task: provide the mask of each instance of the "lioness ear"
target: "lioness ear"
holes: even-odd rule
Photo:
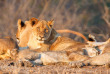
[[[30,19],[31,25],[33,26],[37,24],[38,23],[38,19],[37,19],[33,17],[33,18]]]
[[[52,20],[48,21],[48,26],[52,27],[54,23],[54,22],[53,18]]]
[[[25,25],[23,21],[20,20],[22,19],[18,19],[18,29],[20,29],[21,30],[24,26],[25,28]]]
[[[91,34],[88,35],[88,40],[94,42],[96,42],[95,36]]]

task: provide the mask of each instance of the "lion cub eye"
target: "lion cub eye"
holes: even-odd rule
[[[19,40],[19,38],[16,39]]]

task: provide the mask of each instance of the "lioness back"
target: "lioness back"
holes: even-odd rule
[[[73,51],[81,50],[82,47],[83,49],[85,45],[86,44],[78,42],[73,40],[73,39],[66,37],[58,37],[55,42],[51,45],[50,50],[55,51],[67,50],[70,49],[68,50],[73,49]],[[79,47],[80,49],[78,49]]]

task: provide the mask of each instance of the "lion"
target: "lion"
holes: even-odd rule
[[[54,28],[53,30],[53,26],[54,22],[53,20],[47,21],[43,20],[39,20],[38,22],[37,20],[37,24],[33,24],[32,29],[32,33],[31,34],[27,45],[28,45],[30,49],[34,49],[37,50],[37,48],[39,52],[39,50],[44,51],[49,51],[47,50],[52,51],[60,51],[65,50],[70,47],[70,48],[77,48],[74,46],[79,45],[83,46],[82,47],[86,44],[75,41],[72,39],[65,37],[60,36],[59,33],[56,32]],[[74,50],[76,51],[77,49]]]
[[[18,21],[18,28],[16,34],[16,36],[18,44],[19,47],[23,47],[27,46],[27,45],[29,38],[30,35],[32,31],[32,26],[31,25],[32,23],[28,21],[25,21],[25,24],[23,21],[22,22],[20,18]]]
[[[42,20],[32,19],[28,21],[26,21],[24,25],[20,23],[21,27],[21,32],[19,29],[18,34],[19,41],[21,42],[21,45],[26,46],[28,45],[31,48],[37,51],[41,51],[39,52],[34,52],[33,50],[29,50],[28,48],[29,53],[33,52],[38,59],[34,59],[34,62],[40,63],[38,62],[45,64],[43,65],[47,65],[51,63],[66,62],[66,64],[69,63],[76,61],[81,61],[83,64],[88,65],[88,64],[93,65],[99,65],[110,64],[110,50],[109,52],[110,46],[110,39],[104,42],[97,42],[92,35],[88,35],[94,38],[92,39],[88,39],[91,41],[87,41],[87,44],[82,43],[78,42],[75,41],[69,38],[60,36],[56,31],[52,28],[54,20],[48,21],[49,22]],[[82,52],[82,48],[89,49],[91,49],[87,51],[91,51],[92,48],[96,53],[94,53],[94,51],[91,58],[90,56],[91,54],[86,55],[88,56],[82,55],[83,54]],[[27,54],[22,54],[25,58]],[[98,55],[96,54],[98,52],[95,49],[99,50]],[[24,51],[25,53],[25,50],[23,50],[19,53],[23,53],[21,52]],[[30,60],[28,57],[23,60],[26,60],[28,58]],[[21,59],[22,57],[22,56],[18,58]],[[47,51],[45,52],[40,52],[42,51]],[[26,40],[27,39],[26,43],[24,40]],[[73,51],[68,51],[68,50],[72,50]],[[34,56],[30,57],[30,58],[34,58],[32,57]],[[58,58],[60,59],[56,59],[56,57]],[[23,40],[24,42],[22,45]],[[48,57],[49,59],[49,60],[47,59]],[[64,40],[64,44],[63,42]],[[66,42],[67,40],[67,44]],[[71,58],[70,56],[71,54]],[[81,51],[81,54],[80,53]],[[97,55],[94,55],[95,54]],[[78,59],[79,58],[81,59]],[[73,60],[70,60],[71,59]],[[84,60],[81,60],[82,59]],[[81,65],[82,67],[82,64]]]
[[[19,47],[23,47],[27,46],[27,42],[29,41],[29,37],[32,32],[32,22],[34,25],[34,21],[36,24],[38,21],[39,20],[35,18],[31,18],[33,19],[30,19],[30,21],[26,21],[24,24],[23,20],[22,22],[20,18],[18,21],[18,27],[16,35],[16,37],[19,43]],[[85,38],[85,42],[87,40],[83,35],[79,33],[79,35],[77,31],[77,33],[73,31],[73,32],[69,30],[65,30],[67,31],[63,30],[58,30],[58,32],[61,31],[60,32],[64,31],[63,32],[68,32],[73,33],[82,37]],[[53,30],[52,29],[52,31],[53,31]],[[54,30],[54,32],[55,32],[55,31]],[[58,34],[58,35],[59,35],[60,34]]]
[[[64,62],[68,63],[71,62],[69,63],[76,61],[84,61],[84,60],[89,58],[89,56],[81,55],[83,54],[82,49],[86,44],[78,42],[75,41],[71,39],[66,37],[62,37],[52,28],[54,20],[53,22],[53,20],[46,22],[48,21],[40,20],[40,21],[35,18],[25,22],[26,23],[22,25],[21,21],[20,20],[20,24],[17,24],[21,26],[19,27],[18,26],[18,30],[16,36],[19,40],[20,41],[27,39],[29,41],[23,42],[27,45],[23,45],[24,46],[28,45],[31,48],[29,49],[19,51],[17,60],[22,60],[26,61],[27,59],[29,60],[27,61],[35,59],[34,60],[35,62],[39,62],[44,64],[45,65],[52,63]],[[31,31],[29,32],[28,28],[30,28]],[[53,54],[56,55],[54,58]],[[34,52],[36,51],[41,51],[39,52]],[[42,51],[47,51],[45,52],[40,52]],[[50,58],[50,63],[48,59]],[[21,28],[21,31],[19,29],[20,28]],[[29,24],[30,26],[30,27],[28,26]],[[19,33],[19,30],[20,32],[22,33]],[[29,36],[28,37],[28,38],[25,37]],[[25,54],[23,53],[24,51],[25,53]],[[57,59],[58,57],[59,59],[59,60]],[[61,56],[58,55],[63,55]],[[26,34],[23,34],[24,33]],[[26,35],[27,34],[29,35]],[[25,38],[22,38],[23,37]],[[33,55],[30,55],[31,54]],[[39,59],[36,59],[37,58]]]
[[[24,24],[21,20],[18,20],[18,30],[16,34],[16,38],[19,40],[19,44],[18,44],[21,49],[26,49],[28,46],[32,51],[32,49],[38,52],[45,51],[64,51],[62,50],[67,51],[77,51],[77,53],[79,53],[83,55],[87,55],[88,54],[84,54],[83,51],[82,47],[83,48],[85,48],[85,45],[87,44],[83,43],[77,42],[71,39],[66,37],[62,37],[54,30],[52,26],[53,26],[53,22],[54,22],[53,20],[49,21],[48,22],[43,20],[39,21],[38,19],[34,18],[30,19],[28,22],[27,20]],[[36,34],[39,29],[40,31],[40,29],[44,31],[44,33],[41,33],[41,36],[36,36],[38,35]],[[40,40],[40,37],[42,37],[46,32],[47,36],[46,37],[48,38],[42,38]],[[42,28],[44,26],[46,26],[47,30],[41,28],[37,28],[38,27],[40,26],[41,27],[42,24]],[[64,32],[68,32],[73,33],[75,32],[74,31],[73,32],[69,30],[64,30]],[[90,55],[87,56],[97,55],[95,53],[91,55],[92,52],[90,52]],[[79,36],[84,37],[83,35],[79,33]],[[94,49],[95,48],[90,48],[90,50],[92,49],[94,52]],[[63,30],[60,31],[59,29],[58,31],[62,32]],[[87,40],[85,37],[85,41]],[[75,34],[77,34],[77,33],[76,31]],[[40,34],[40,33],[41,32],[37,33]],[[36,25],[37,24],[39,25]],[[22,47],[24,48],[21,48]]]
[[[17,54],[13,51],[16,51],[17,53],[17,48],[18,48],[17,44],[12,38],[7,36],[8,37],[5,37],[1,39],[0,40],[0,60],[3,59],[8,59],[12,58],[14,54]],[[13,54],[13,52],[14,52],[14,53]]]

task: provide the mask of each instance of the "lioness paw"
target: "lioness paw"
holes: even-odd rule
[[[33,67],[34,65],[29,61],[18,61],[20,62],[16,62],[16,66],[19,67]]]

